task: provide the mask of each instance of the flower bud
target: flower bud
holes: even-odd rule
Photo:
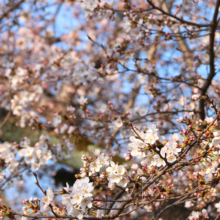
[[[132,155],[130,153],[126,153],[125,152],[124,157],[126,161],[130,161],[132,159]]]
[[[139,167],[138,164],[132,164],[131,169],[134,170],[138,170]]]
[[[24,212],[25,211],[28,209],[28,208],[26,206],[22,208]]]
[[[183,129],[183,133],[186,135],[188,132],[186,129]]]

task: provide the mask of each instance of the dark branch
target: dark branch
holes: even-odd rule
[[[210,24],[202,24],[194,23],[189,21],[183,20],[183,19],[169,13],[158,7],[153,4],[152,0],[147,0],[147,1],[152,7],[152,8],[157,10],[161,12],[161,13],[173,18],[183,23],[194,26],[201,27],[208,27],[212,25]]]
[[[209,45],[209,56],[210,54],[209,62],[210,72],[204,84],[201,89],[201,95],[204,96],[212,82],[212,80],[216,74],[215,67],[215,63],[214,65],[215,59],[214,45],[215,37],[215,33],[218,23],[217,19],[218,15],[219,8],[220,4],[220,0],[218,0],[216,4],[215,10],[211,24],[210,32]],[[205,100],[203,99],[201,99],[199,104],[200,112],[201,110],[200,117],[203,121],[205,117]]]

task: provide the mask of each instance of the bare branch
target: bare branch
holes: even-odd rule
[[[212,25],[210,24],[200,24],[187,21],[180,18],[167,12],[162,9],[158,7],[153,4],[152,0],[147,0],[147,1],[152,7],[152,8],[157,10],[164,14],[177,20],[183,23],[199,27],[208,27]]]
[[[214,65],[215,59],[214,45],[215,37],[215,33],[218,23],[218,21],[217,21],[220,4],[220,0],[218,0],[215,7],[215,10],[211,24],[210,32],[209,45],[209,57],[210,55],[209,62],[210,72],[207,79],[202,87],[201,92],[202,97],[207,91],[212,82],[212,80],[216,74],[215,67],[215,63]],[[204,120],[205,116],[205,100],[201,99],[199,105],[199,106],[201,113],[201,119]]]

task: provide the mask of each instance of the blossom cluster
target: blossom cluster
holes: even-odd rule
[[[177,134],[177,133],[170,135],[169,139],[164,146],[160,149],[157,146],[158,143],[163,142],[165,138],[163,137],[159,138],[158,131],[158,130],[154,124],[151,124],[145,132],[135,130],[135,135],[137,136],[131,136],[130,139],[131,143],[129,145],[131,151],[131,155],[138,158],[143,160],[141,162],[142,166],[146,166],[150,167],[155,165],[159,167],[161,166],[165,166],[167,161],[168,163],[172,163],[176,161],[176,157],[181,151],[181,149],[179,143],[183,142],[183,137]],[[151,154],[150,151],[147,151],[151,145],[155,145],[155,151],[153,151],[154,155]]]
[[[83,218],[83,214],[86,213],[87,213],[87,208],[91,208],[92,206],[92,192],[94,189],[92,181],[91,183],[88,176],[83,179],[77,180],[76,181],[73,186],[72,192],[69,194],[63,194],[62,197],[62,204],[66,205],[68,213],[68,214],[78,218],[81,219]],[[66,190],[67,192],[69,191],[69,187],[67,186]]]
[[[20,169],[27,166],[34,170],[38,170],[42,167],[46,165],[49,161],[53,159],[55,161],[60,160],[64,158],[69,158],[70,152],[74,149],[74,145],[69,142],[69,140],[65,141],[66,148],[62,147],[61,144],[50,144],[50,137],[48,136],[41,135],[38,142],[37,141],[33,147],[30,141],[31,140],[26,137],[21,140],[20,143],[11,143],[5,142],[0,144],[0,159],[2,162],[2,168],[0,174],[0,183],[5,184],[3,180],[11,176],[18,174]]]

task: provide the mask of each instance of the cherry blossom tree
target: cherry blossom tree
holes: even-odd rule
[[[39,198],[33,198],[28,187],[28,199],[15,202],[23,205],[23,210],[16,207],[10,207],[1,198],[0,217],[12,219],[121,219],[208,219],[220,219],[220,165],[220,132],[219,128],[220,112],[219,104],[220,94],[219,70],[220,52],[219,17],[220,0],[86,0],[0,0],[0,169],[0,188],[2,196],[6,189],[18,184],[21,189],[25,184],[25,176],[32,176],[39,192]],[[57,187],[48,183],[46,188],[42,187],[41,175],[49,177],[54,168],[47,163],[62,163],[72,167],[79,172],[71,177],[73,183]]]

